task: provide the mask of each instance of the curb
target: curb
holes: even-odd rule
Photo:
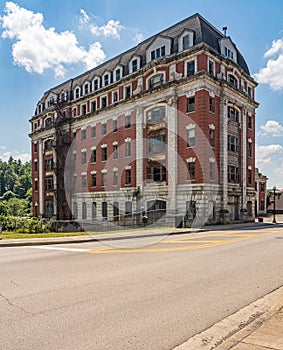
[[[238,224],[231,225],[207,226],[206,228],[198,229],[191,228],[187,230],[185,229],[180,229],[183,231],[176,231],[176,228],[172,228],[172,232],[155,233],[151,231],[147,231],[148,233],[135,234],[127,235],[124,233],[128,231],[123,232],[124,235],[118,236],[113,233],[113,237],[103,237],[103,235],[107,235],[107,233],[101,233],[102,238],[97,237],[93,238],[91,234],[87,236],[92,238],[83,238],[86,236],[79,238],[73,237],[55,238],[28,238],[23,240],[17,239],[19,240],[13,239],[15,240],[9,242],[9,239],[1,241],[1,236],[0,239],[0,247],[20,247],[24,246],[45,245],[73,244],[104,241],[118,240],[151,237],[167,236],[174,235],[178,235],[192,233],[212,231],[217,231],[234,230],[246,228],[246,229],[253,228],[262,228],[272,226],[275,224],[271,223],[259,223],[255,222],[245,225],[247,226],[241,226],[244,224]]]
[[[266,321],[272,317],[283,308],[283,285],[268,294],[220,321],[206,330],[196,335],[189,339],[184,343],[174,348],[173,350],[196,350],[194,349],[203,350],[226,350],[231,349],[238,344],[249,335],[254,332]],[[278,332],[281,332],[279,328]]]

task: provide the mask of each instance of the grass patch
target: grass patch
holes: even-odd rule
[[[130,228],[123,230],[124,229],[118,230],[109,231],[91,232],[61,232],[39,233],[22,233],[3,231],[0,235],[0,239],[2,238],[3,240],[10,239],[18,239],[41,238],[53,238],[68,237],[85,236],[89,236],[103,234],[110,234],[128,232],[135,232],[153,230],[165,229],[172,228],[172,227],[142,227],[138,228]]]

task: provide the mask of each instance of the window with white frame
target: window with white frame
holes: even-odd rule
[[[103,86],[108,86],[110,83],[110,73],[105,73],[103,76]]]
[[[75,99],[81,98],[80,97],[80,89],[78,86],[75,90]]]
[[[131,74],[137,72],[140,68],[140,57],[136,56],[132,57],[132,58],[129,63],[129,73]]]
[[[193,96],[188,98],[187,99],[187,112],[194,112],[195,110],[195,97]]]
[[[130,157],[131,155],[131,140],[132,139],[129,138],[125,139],[125,155],[126,157]]]
[[[87,160],[87,155],[86,151],[87,153],[86,149],[82,149],[84,150],[81,150],[81,164],[84,165],[86,164]]]
[[[238,183],[239,181],[239,171],[238,167],[234,166],[230,166],[229,164],[228,169],[228,182],[231,183]]]
[[[131,127],[131,116],[132,115],[128,114],[126,115],[125,116],[125,128],[127,129]]]
[[[190,181],[195,180],[195,158],[191,157],[192,158],[187,159],[187,180]]]
[[[228,117],[230,120],[231,121],[235,122],[239,122],[239,111],[233,107],[229,106],[228,107]]]
[[[193,32],[189,30],[185,30],[179,38],[178,40],[179,52],[186,50],[193,46],[193,36],[194,36]]]
[[[113,143],[113,159],[118,159],[118,143],[119,142],[115,141]]]
[[[115,73],[115,80],[116,82],[120,80],[122,76],[122,71],[121,67],[117,67],[119,68],[116,68]]]
[[[103,187],[107,186],[107,170],[103,169],[101,172],[101,186]]]
[[[124,91],[124,98],[127,99],[131,97],[131,85],[127,85],[129,86],[125,86]]]
[[[235,153],[238,152],[238,138],[232,135],[228,135],[228,151]]]
[[[103,144],[101,147],[101,161],[107,161],[107,145]]]
[[[252,158],[253,149],[252,145],[252,141],[250,138],[248,141],[248,157],[251,158]]]
[[[187,131],[187,147],[194,147],[195,145],[195,124],[190,124],[186,127]]]
[[[106,123],[102,123],[101,126],[101,135],[103,136],[107,134],[107,123],[105,122]]]
[[[91,112],[95,112],[96,110],[96,101],[91,101]]]
[[[112,103],[114,103],[118,102],[118,91],[114,91],[112,94]]]
[[[118,130],[118,123],[117,119],[113,119],[113,132],[117,132]]]
[[[186,63],[187,75],[186,73],[187,77],[192,76],[195,74],[195,60],[192,60]]]
[[[166,48],[164,44],[163,46],[162,46],[151,51],[151,60],[154,60],[158,58],[166,55]]]
[[[86,83],[84,86],[84,95],[87,95],[90,91],[89,87],[90,87],[89,83]]]
[[[81,139],[82,141],[86,140],[86,129],[81,129]]]
[[[93,81],[93,89],[94,91],[98,90],[100,86],[99,85],[99,78],[95,78]]]
[[[214,75],[215,75],[215,65],[214,61],[213,61],[210,59],[208,59],[208,70],[209,74]]]
[[[237,88],[238,86],[238,80],[233,74],[229,74],[228,77],[228,82],[230,83]]]
[[[96,138],[96,126],[92,126],[91,129],[91,138]]]

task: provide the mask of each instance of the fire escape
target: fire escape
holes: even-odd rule
[[[54,150],[55,154],[54,161],[54,172],[55,176],[54,180],[54,192],[55,200],[57,208],[56,219],[59,220],[70,220],[72,217],[71,211],[69,206],[70,200],[68,197],[70,194],[66,193],[65,188],[65,181],[68,181],[68,176],[64,176],[69,174],[67,167],[66,160],[68,153],[70,147],[73,139],[71,128],[71,119],[67,105],[67,101],[65,100],[57,99],[53,104],[54,108],[57,113],[57,117],[54,123]],[[65,108],[65,112],[63,112],[63,108]]]

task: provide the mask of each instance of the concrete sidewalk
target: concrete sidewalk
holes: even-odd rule
[[[208,329],[201,333],[196,335],[183,344],[173,350],[264,350],[283,350],[283,286],[276,290],[217,323]]]

